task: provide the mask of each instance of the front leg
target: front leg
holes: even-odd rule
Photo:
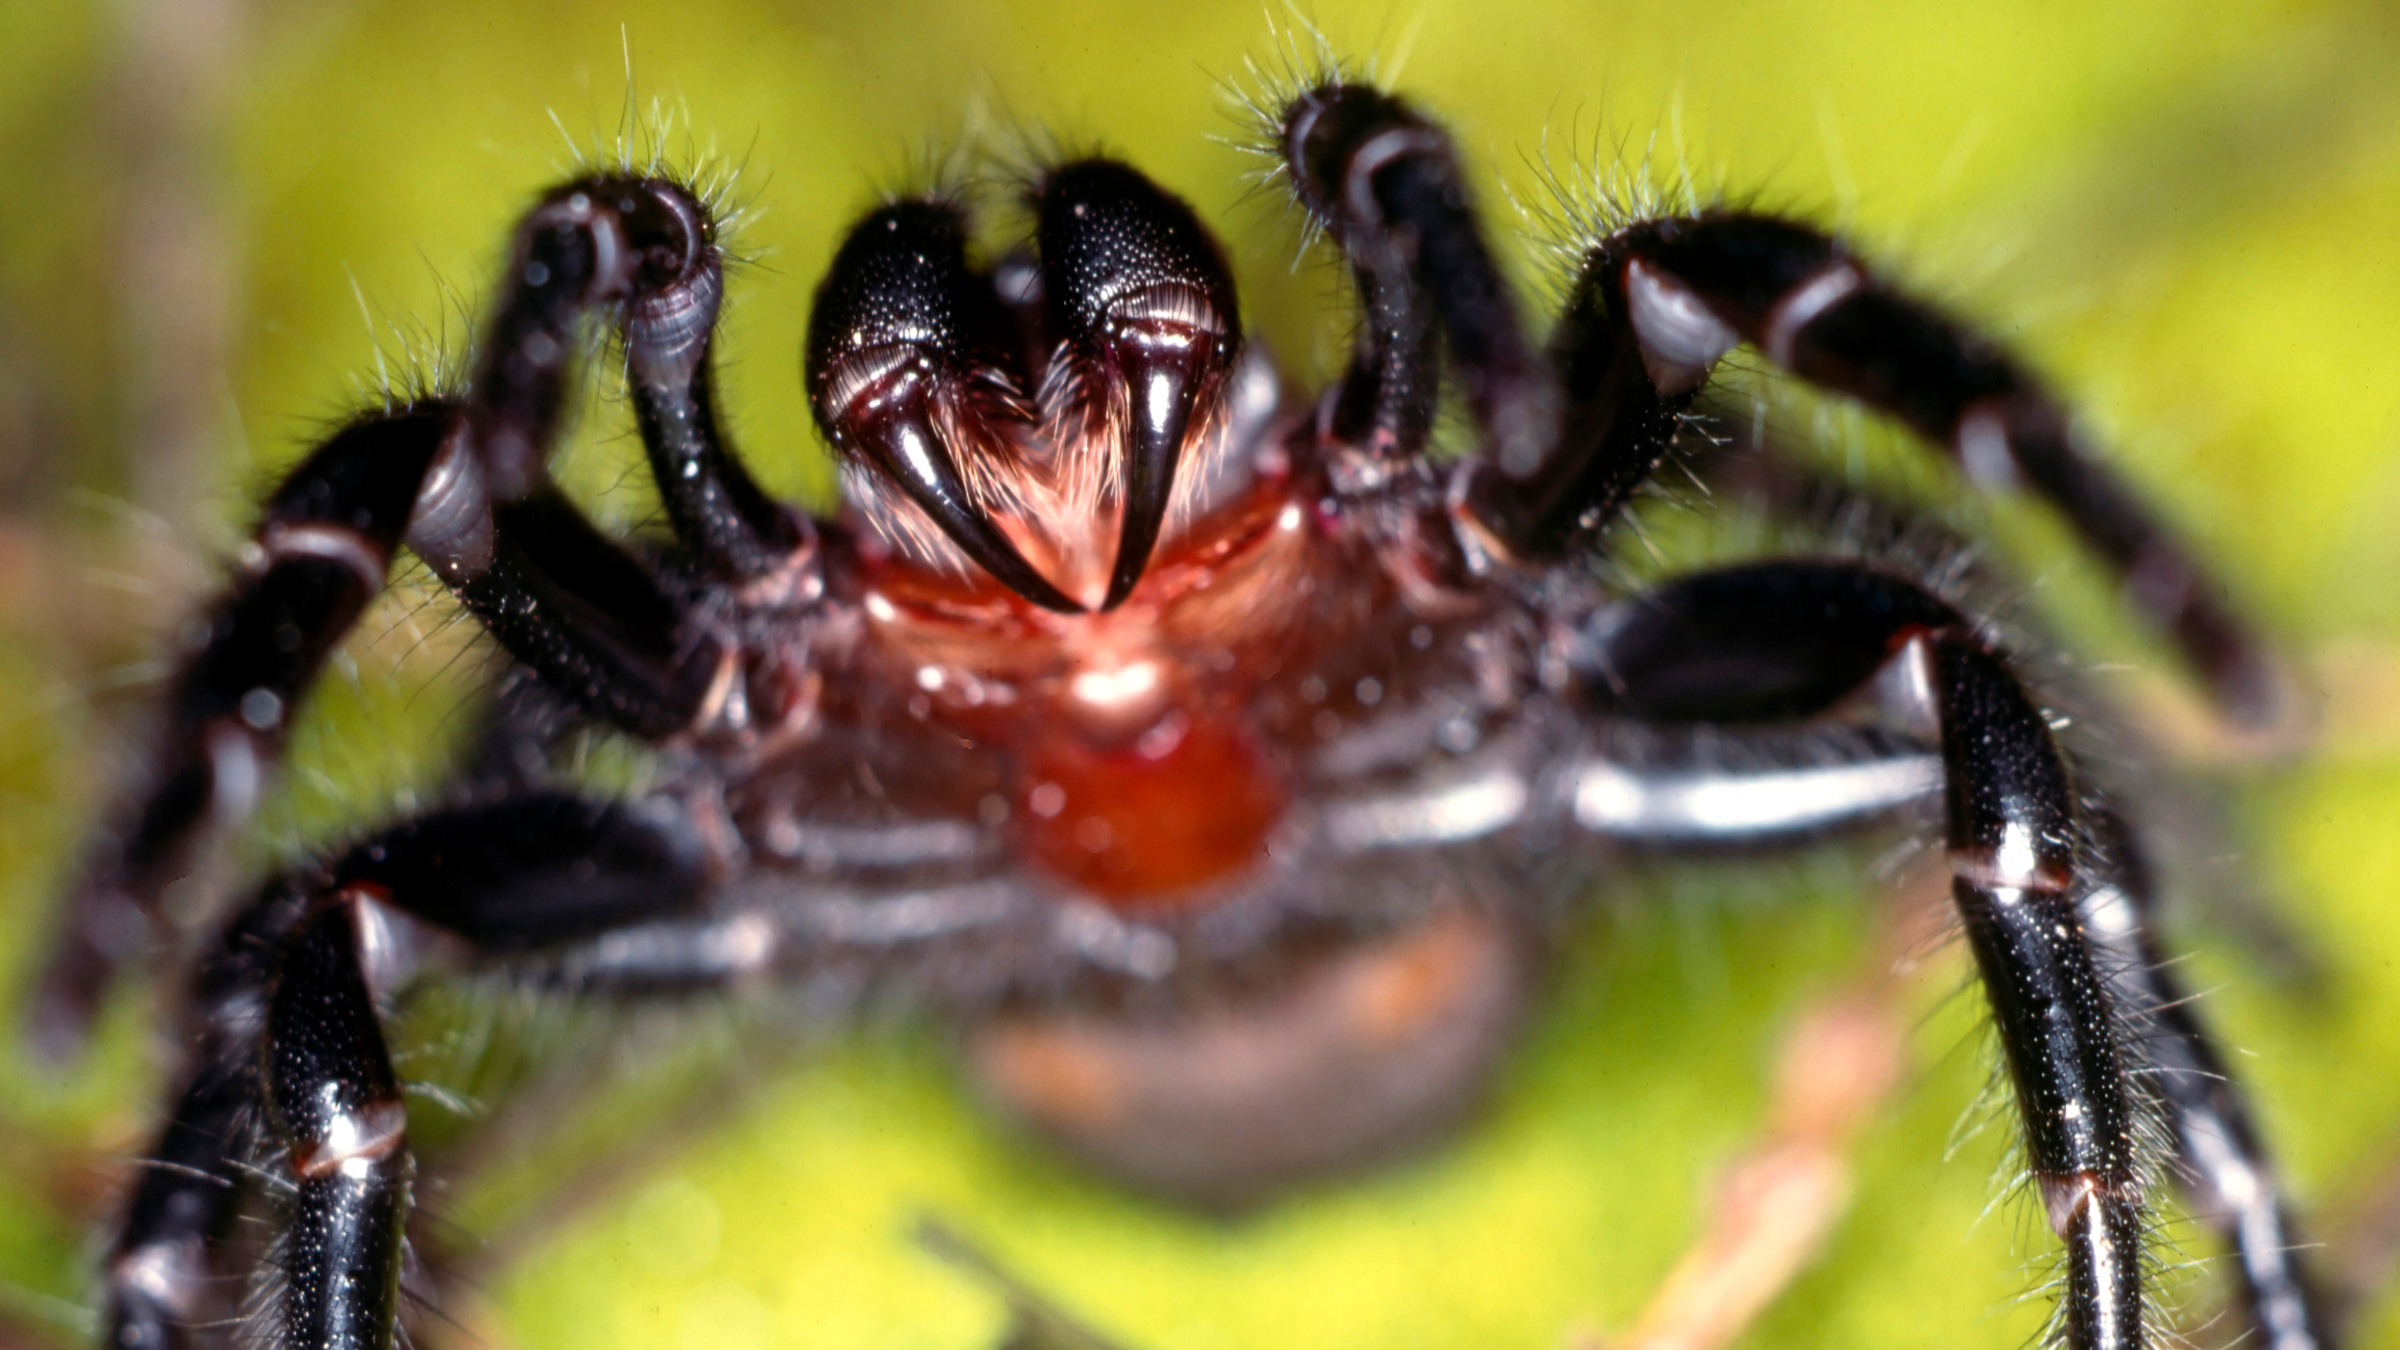
[[[1513,298],[1475,219],[1456,153],[1442,130],[1399,99],[1369,85],[1329,81],[1294,98],[1278,117],[1276,148],[1296,198],[1351,260],[1365,314],[1357,356],[1323,417],[1331,437],[1387,460],[1410,460],[1423,453],[1432,429],[1442,378],[1440,347],[1446,342],[1465,399],[1486,436],[1486,453],[1512,476],[1526,473],[1551,455],[1560,411],[1551,372],[1524,333]]]
[[[302,459],[278,488],[198,646],[181,661],[141,776],[125,787],[109,832],[94,845],[71,894],[50,964],[36,987],[30,1021],[38,1047],[55,1060],[78,1047],[119,965],[152,942],[151,919],[168,884],[203,867],[211,844],[245,819],[281,754],[293,712],[329,654],[384,585],[394,552],[404,540],[520,660],[593,717],[650,739],[683,733],[709,708],[728,671],[724,644],[696,624],[650,568],[598,533],[547,479],[546,458],[558,435],[578,321],[595,308],[622,308],[643,398],[656,405],[697,396],[705,362],[669,360],[677,341],[704,341],[705,325],[678,331],[658,314],[698,286],[688,193],[664,180],[589,179],[556,189],[527,216],[468,391],[387,408],[357,419]],[[695,470],[669,491],[704,492],[717,504],[749,500],[724,477],[731,461],[688,447]],[[801,538],[742,532],[743,513],[702,512],[712,523],[699,541],[749,538],[754,561]],[[760,532],[784,519],[759,515]]]

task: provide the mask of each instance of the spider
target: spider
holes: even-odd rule
[[[2146,1300],[2145,1217],[2169,1171],[2234,1248],[2253,1325],[2284,1350],[2327,1342],[2279,1189],[2241,1100],[2146,928],[2152,892],[2136,834],[2100,775],[2076,761],[1990,621],[1902,557],[1778,556],[1617,590],[1593,566],[1734,347],[1900,418],[1985,483],[2045,497],[2124,579],[2128,603],[2170,634],[2229,717],[2264,724],[2281,712],[2274,666],[2193,558],[2077,442],[2060,407],[2019,367],[1808,225],[1735,209],[1640,217],[1592,234],[1547,342],[1530,337],[1486,244],[1444,132],[1388,91],[1338,79],[1297,91],[1273,115],[1273,144],[1291,194],[1350,262],[1363,317],[1351,367],[1320,394],[1297,394],[1249,347],[1225,259],[1193,211],[1124,163],[1094,156],[1046,164],[1025,187],[1031,242],[985,263],[958,194],[897,197],[854,226],[819,284],[804,361],[811,410],[844,465],[848,510],[812,519],[761,492],[718,427],[710,355],[726,264],[706,198],[673,176],[595,172],[556,186],[524,215],[467,381],[348,422],[288,474],[173,686],[153,757],[74,889],[33,1020],[54,1047],[80,1038],[118,967],[156,927],[162,893],[257,796],[297,702],[406,545],[506,651],[514,668],[453,801],[263,885],[196,958],[185,1071],[109,1247],[104,1340],[128,1348],[192,1344],[245,1194],[262,1173],[279,1193],[274,1280],[256,1315],[293,1345],[389,1346],[396,1330],[414,1161],[382,1011],[408,988],[462,968],[503,969],[581,997],[657,997],[775,982],[839,1004],[896,998],[960,1019],[1001,1101],[1106,1173],[1193,1203],[1232,1206],[1420,1144],[1459,1118],[1509,1039],[1552,921],[1629,852],[1774,848],[1884,819],[1938,819],[1957,914],[1992,1008],[2041,1214],[2063,1251],[2063,1338],[2076,1347],[2138,1346],[2164,1334]],[[597,315],[613,329],[673,544],[631,547],[602,535],[547,477],[582,324]],[[575,726],[609,727],[656,746],[669,772],[638,796],[611,800],[545,782],[546,754]],[[1446,392],[1464,406],[1476,443],[1455,461],[1427,454]]]

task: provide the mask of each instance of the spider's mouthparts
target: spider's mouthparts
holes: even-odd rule
[[[1074,384],[1115,412],[1121,448],[1117,487],[1124,506],[1117,552],[1102,609],[1113,609],[1130,595],[1147,565],[1172,504],[1179,462],[1189,434],[1217,402],[1240,342],[1237,298],[1230,273],[1217,246],[1190,208],[1126,165],[1094,158],[1060,167],[1040,187],[1037,245],[1047,279],[1047,320],[1066,360],[1081,366]]]
[[[1242,336],[1232,275],[1218,246],[1190,207],[1121,162],[1088,158],[1053,169],[1035,189],[1036,260],[1008,265],[997,279],[969,263],[967,213],[940,196],[896,202],[866,216],[847,237],[817,295],[804,362],[812,409],[835,450],[913,504],[967,558],[1031,603],[1066,614],[1087,608],[1032,563],[1019,544],[1073,563],[1089,556],[1081,541],[1117,507],[1115,556],[1098,609],[1119,607],[1137,587],[1174,511],[1187,445],[1204,441],[1217,421]],[[899,530],[939,549],[939,541],[902,521]],[[1040,416],[1024,391],[1039,389]]]
[[[967,265],[964,216],[946,201],[908,201],[885,207],[862,220],[845,242],[816,297],[804,362],[812,408],[826,437],[843,457],[866,463],[908,497],[969,558],[1033,604],[1068,614],[1084,609],[1032,566],[969,490],[957,444],[973,434],[979,418],[966,391],[981,377],[997,304]]]
[[[1120,538],[1103,609],[1113,609],[1128,597],[1141,577],[1160,534],[1173,497],[1180,457],[1199,404],[1218,393],[1232,343],[1210,309],[1193,302],[1185,312],[1197,313],[1198,323],[1173,314],[1125,319],[1123,334],[1108,345],[1115,375],[1128,388],[1131,424],[1125,437],[1119,484],[1124,506]],[[1142,297],[1136,305],[1185,309],[1188,296]]]

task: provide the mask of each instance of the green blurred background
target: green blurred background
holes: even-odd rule
[[[2290,649],[2324,709],[2316,744],[2283,764],[2225,754],[2192,729],[2177,677],[2037,512],[1956,507],[1962,528],[1996,528],[2033,586],[2029,606],[2101,662],[2093,681],[2155,728],[2228,823],[2187,843],[2201,891],[2250,875],[2300,955],[2280,956],[2220,905],[2185,906],[2176,929],[2342,1279],[2367,1291],[2360,1343],[2400,1346],[2388,1268],[2400,1201],[2400,550],[2400,18],[2370,4],[2068,5],[1376,3],[1310,7],[1337,51],[1379,66],[1455,128],[1496,221],[1547,197],[1541,174],[1677,146],[1703,181],[1840,224],[2040,363]],[[746,254],[723,344],[738,432],[764,478],[821,503],[826,480],[799,392],[795,358],[810,288],[845,219],[963,129],[1032,124],[1130,155],[1224,226],[1257,328],[1304,377],[1339,360],[1338,272],[1302,265],[1280,204],[1248,192],[1225,87],[1278,60],[1296,19],[1261,5],[620,3],[615,5],[146,0],[84,6],[31,0],[0,11],[0,992],[13,997],[177,615],[211,584],[256,492],[409,350],[459,344],[515,210],[581,147],[612,146],[631,102],[672,112],[671,147],[740,165]],[[1083,1179],[985,1121],[954,1087],[938,1034],[892,1026],[800,1058],[729,1009],[700,1017],[697,1079],[731,1063],[751,1081],[546,1232],[505,1185],[438,1193],[447,1233],[503,1231],[515,1252],[451,1311],[489,1345],[986,1347],[1002,1333],[1000,1301],[904,1239],[922,1208],[954,1220],[1060,1302],[1135,1347],[1551,1346],[1624,1328],[1695,1228],[1709,1176],[1758,1125],[1776,1039],[1795,1008],[1859,972],[1874,896],[1847,855],[1630,879],[1623,917],[1591,927],[1483,1124],[1437,1158],[1228,1225],[1156,1210]],[[1984,1215],[2005,1130],[1944,1150],[1984,1076],[1985,1054],[1954,951],[1929,980],[1900,1104],[1862,1143],[1856,1204],[1826,1254],[1749,1336],[1751,1345],[2021,1345],[2042,1320],[2026,1265],[2046,1237],[2021,1205]],[[0,1041],[0,1346],[79,1344],[94,1229],[156,1109],[150,994],[123,999],[90,1063],[61,1076]],[[372,619],[300,734],[290,781],[246,851],[258,865],[402,808],[437,775],[472,669],[438,612],[402,600]],[[616,402],[586,416],[569,475],[614,520],[642,515]],[[658,1082],[680,1027],[589,1033],[508,1009],[543,1054],[606,1044]],[[559,1131],[665,1137],[626,1090]],[[474,1058],[453,1026],[419,1062]],[[1908,457],[1870,428],[1871,459]]]

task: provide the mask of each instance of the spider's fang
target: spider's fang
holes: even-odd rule
[[[1028,562],[988,514],[970,499],[955,462],[927,420],[902,414],[887,421],[880,436],[864,442],[875,466],[885,472],[961,550],[1003,584],[1036,605],[1062,613],[1081,612],[1082,606],[1064,594]],[[911,395],[903,391],[897,397],[905,402]]]
[[[1120,539],[1103,608],[1115,608],[1133,591],[1155,546],[1171,502],[1180,455],[1199,397],[1222,369],[1222,336],[1166,323],[1124,338],[1114,344],[1120,375],[1129,387],[1132,425],[1120,471],[1124,505]]]
[[[1213,410],[1240,344],[1236,291],[1220,250],[1188,206],[1123,164],[1095,158],[1054,170],[1041,187],[1037,243],[1047,275],[1049,324],[1068,354],[1097,372],[1083,387],[1103,391],[1124,446],[1117,481],[1123,504],[1120,538],[1103,609],[1115,608],[1128,597],[1142,576],[1171,508],[1182,451],[1192,431]]]
[[[1083,609],[1026,561],[971,488],[953,443],[980,425],[990,410],[974,398],[976,385],[998,378],[1000,351],[991,336],[1004,321],[967,265],[965,223],[958,209],[943,201],[898,202],[868,215],[849,235],[817,293],[803,362],[813,413],[836,453],[873,469],[914,503],[964,554],[1003,584],[1037,606],[1069,614]]]

